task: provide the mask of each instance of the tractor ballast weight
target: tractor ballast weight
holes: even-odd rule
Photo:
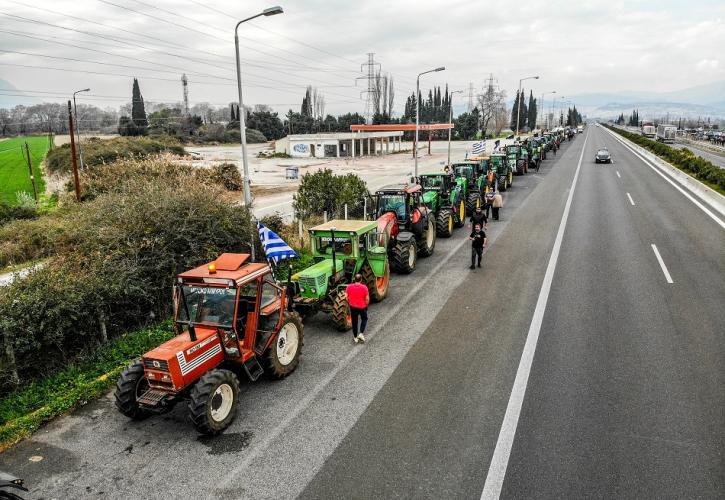
[[[427,257],[433,253],[436,240],[436,222],[434,212],[426,206],[423,200],[421,186],[417,184],[411,185],[389,185],[375,192],[376,208],[375,214],[377,218],[378,232],[384,237],[392,266],[396,271],[406,274],[413,272],[416,266],[418,256]]]
[[[353,282],[354,276],[359,273],[368,288],[372,302],[379,302],[387,296],[389,284],[390,268],[383,239],[377,232],[377,221],[349,220],[332,220],[309,229],[311,248],[315,264],[293,275],[291,281],[295,296],[292,303],[294,309],[304,317],[310,316],[320,311],[330,313],[335,327],[340,331],[348,331],[351,327],[351,319],[346,293],[346,286]]]
[[[132,363],[124,370],[118,380],[115,393],[115,405],[121,413],[132,419],[141,419],[151,414],[166,412],[182,399],[188,401],[188,416],[198,431],[204,434],[217,434],[229,426],[235,417],[239,390],[238,375],[244,374],[254,382],[264,373],[273,378],[282,378],[292,373],[298,365],[303,339],[303,327],[299,315],[287,310],[288,296],[286,290],[275,281],[267,264],[248,262],[249,254],[224,253],[214,261],[178,275],[174,289],[175,305],[174,327],[177,335]]]

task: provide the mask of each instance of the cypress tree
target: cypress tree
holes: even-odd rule
[[[533,93],[531,90],[529,100],[527,122],[530,131],[536,128],[537,114],[537,100],[533,97]]]
[[[137,135],[146,135],[148,130],[148,123],[143,98],[141,94],[138,82],[134,77],[132,95],[132,120],[137,130]]]

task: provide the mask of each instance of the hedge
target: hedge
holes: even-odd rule
[[[609,125],[605,125],[607,128],[655,154],[672,165],[692,175],[722,194],[725,194],[725,170],[696,155],[686,148],[680,149],[673,148],[663,143],[649,139],[641,135],[626,131]]]

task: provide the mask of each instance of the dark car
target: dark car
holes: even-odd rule
[[[612,161],[611,156],[607,148],[602,148],[597,151],[597,152],[595,156],[595,163],[611,163]]]

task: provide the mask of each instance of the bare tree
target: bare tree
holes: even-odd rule
[[[389,118],[392,118],[394,101],[395,94],[394,87],[394,80],[392,75],[388,75],[387,109],[387,114]]]
[[[496,117],[505,107],[505,91],[499,90],[493,84],[493,77],[491,76],[483,92],[477,96],[478,107],[480,112],[480,127],[485,137],[485,135],[490,123],[494,120],[494,128],[500,130],[496,122]]]
[[[505,92],[503,91],[501,92],[503,99],[501,103],[498,107],[494,109],[494,113],[492,118],[495,135],[498,135],[503,129],[509,125],[509,113],[507,107],[505,103]]]

